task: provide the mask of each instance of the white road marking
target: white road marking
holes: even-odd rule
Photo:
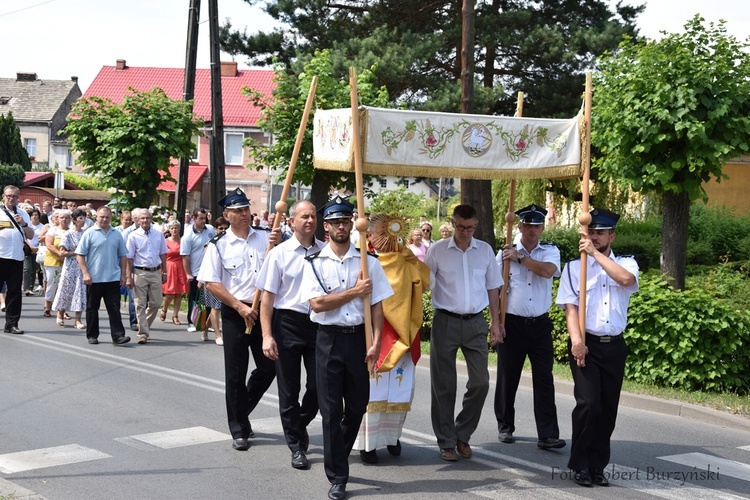
[[[130,439],[142,442],[161,449],[168,449],[195,445],[228,440],[232,437],[228,434],[220,432],[204,427],[199,426],[197,427],[181,429],[145,434],[130,436]]]
[[[750,445],[746,446],[738,447],[738,449],[740,449],[750,451]]]
[[[28,489],[22,487],[14,483],[1,478],[0,479],[0,498],[17,499],[42,500],[46,500],[45,498]]]
[[[478,496],[495,500],[535,500],[542,498],[553,500],[570,500],[579,499],[580,495],[569,493],[563,490],[555,490],[546,485],[535,483],[524,478],[517,478],[489,485],[485,485],[464,490],[464,491]]]
[[[718,474],[732,477],[746,481],[750,481],[750,465],[702,453],[696,452],[669,456],[656,457],[660,459],[691,467],[698,472],[705,471],[713,471]]]
[[[64,465],[107,458],[112,458],[108,454],[76,444],[68,445],[0,455],[0,472],[7,474],[55,466]]]

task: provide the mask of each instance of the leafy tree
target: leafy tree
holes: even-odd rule
[[[262,115],[258,125],[264,130],[274,133],[276,139],[270,147],[250,138],[245,141],[257,169],[267,166],[280,172],[278,180],[284,182],[313,76],[318,76],[315,106],[322,109],[345,108],[350,106],[350,96],[348,72],[337,76],[332,67],[329,51],[320,51],[306,64],[302,73],[297,75],[286,72],[282,65],[274,66],[276,86],[273,96],[266,96],[250,89],[246,91],[252,103],[263,108]],[[311,202],[320,207],[327,202],[330,190],[342,188],[354,192],[354,176],[332,171],[314,169],[312,162],[313,113],[311,112],[292,181],[311,185]],[[373,83],[374,78],[371,68],[357,73],[357,82],[360,104],[384,107],[387,102],[387,94],[384,88],[376,88]]]
[[[22,166],[24,171],[31,171],[31,161],[27,152],[22,143],[21,139],[20,130],[11,112],[6,115],[0,115],[0,164],[12,165],[15,164]]]
[[[0,189],[5,186],[8,185],[22,186],[24,184],[25,172],[22,166],[17,164],[13,164],[11,165],[0,163]]]
[[[117,189],[120,198],[129,206],[147,206],[155,200],[157,188],[162,179],[174,180],[169,173],[170,158],[191,155],[196,149],[191,137],[200,134],[201,121],[194,118],[190,102],[171,100],[160,87],[143,92],[130,88],[132,95],[126,95],[121,104],[115,104],[111,100],[94,97],[77,101],[71,112],[71,118],[65,128],[74,151],[80,152],[79,161],[86,166],[85,171],[99,176],[103,187]]]
[[[596,74],[592,132],[594,145],[600,148],[602,155],[595,164],[604,178],[623,179],[637,191],[652,192],[661,196],[663,211],[661,271],[670,277],[675,288],[684,289],[690,203],[694,200],[707,198],[701,183],[724,178],[722,167],[725,162],[750,151],[750,45],[727,35],[723,22],[705,27],[701,16],[696,16],[685,25],[685,32],[666,35],[662,40],[640,43],[627,39],[615,53],[600,60],[601,72]]]

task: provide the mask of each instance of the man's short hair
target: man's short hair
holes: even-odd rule
[[[294,217],[296,213],[297,208],[299,204],[306,203],[312,206],[314,213],[316,210],[316,208],[314,204],[308,200],[299,200],[292,204],[292,205],[289,209],[289,217]]]
[[[192,215],[193,218],[197,217],[198,215],[202,213],[202,214],[207,215],[207,210],[203,208],[197,208],[193,210]]]
[[[453,218],[458,217],[465,219],[477,219],[477,213],[475,209],[469,205],[465,204],[463,205],[459,205],[454,208],[452,216]]]

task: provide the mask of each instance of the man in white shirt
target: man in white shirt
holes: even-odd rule
[[[309,316],[310,308],[309,303],[301,298],[304,267],[308,265],[304,257],[320,252],[325,244],[314,237],[317,224],[316,208],[312,203],[303,200],[295,203],[290,209],[290,224],[294,229],[293,236],[270,252],[262,267],[258,280],[258,287],[264,290],[260,313],[263,336],[263,353],[270,359],[275,361],[279,399],[279,409],[286,442],[292,453],[291,466],[297,469],[309,469],[309,463],[305,454],[309,444],[307,427],[318,413],[315,352],[318,325],[311,321]],[[305,366],[306,391],[300,405],[301,363]]]
[[[569,362],[574,381],[574,395],[577,402],[572,414],[572,434],[571,453],[567,466],[574,471],[573,480],[581,486],[609,486],[604,471],[610,459],[610,441],[615,425],[626,360],[629,351],[623,336],[627,323],[627,313],[630,296],[638,290],[638,264],[631,256],[615,256],[610,247],[615,237],[615,228],[620,215],[607,210],[596,208],[590,213],[591,217],[587,235],[582,235],[578,251],[587,253],[585,332],[581,331],[579,321],[580,273],[581,259],[570,261],[563,270],[556,300],[557,306],[564,309],[569,337]]]
[[[204,250],[209,241],[217,234],[213,226],[207,224],[207,210],[199,208],[193,211],[191,225],[186,226],[180,244],[180,253],[189,285],[187,314],[188,320],[187,332],[195,332],[196,328],[192,323],[192,313],[199,295],[198,281],[196,278],[199,273],[204,256]]]
[[[559,436],[553,377],[552,372],[554,357],[552,334],[553,326],[548,313],[552,300],[552,278],[560,275],[560,251],[555,245],[540,242],[547,212],[544,208],[533,204],[515,211],[519,218],[518,227],[521,237],[520,243],[508,245],[498,253],[497,259],[502,271],[505,264],[510,266],[507,307],[505,322],[506,336],[504,342],[498,345],[497,381],[494,402],[494,409],[498,424],[499,438],[502,443],[514,443],[515,398],[526,357],[530,360],[532,372],[534,399],[534,412],[538,438],[537,447],[547,450],[565,447],[566,443]]]
[[[499,289],[504,282],[491,245],[472,237],[478,222],[476,210],[468,205],[459,205],[453,210],[452,221],[455,233],[452,238],[441,240],[431,245],[424,261],[430,268],[433,307],[435,311],[430,338],[430,365],[432,396],[431,413],[433,429],[439,445],[442,459],[452,462],[458,460],[458,455],[468,459],[473,455],[468,441],[478,425],[481,413],[489,388],[487,324],[483,316],[484,309],[489,306],[491,317],[489,332],[492,345],[503,341],[504,329],[499,322]],[[469,381],[459,414],[454,417],[457,388],[456,355],[460,347],[467,363]]]
[[[311,320],[319,324],[316,351],[318,401],[323,422],[324,464],[325,472],[331,485],[328,494],[329,500],[340,500],[344,498],[349,475],[348,457],[354,445],[369,399],[368,361],[375,365],[380,351],[381,334],[384,320],[382,302],[394,293],[380,264],[374,256],[367,256],[368,279],[362,279],[360,251],[349,241],[352,227],[353,205],[338,195],[320,210],[330,242],[317,254],[308,257],[309,265],[305,267],[302,285],[302,299],[311,301]],[[372,346],[366,350],[364,300],[369,294],[371,302]]]
[[[138,344],[145,344],[150,339],[149,330],[158,313],[163,296],[162,285],[167,280],[166,263],[166,256],[167,250],[166,241],[163,233],[151,227],[152,217],[150,210],[144,209],[139,212],[140,227],[132,232],[127,238],[126,244],[127,250],[127,286],[134,290],[136,312],[138,319]]]
[[[33,238],[33,229],[29,227],[30,219],[29,215],[18,207],[19,188],[12,185],[6,185],[3,191],[3,204],[0,210],[0,290],[4,282],[7,284],[6,299],[6,313],[4,333],[21,334],[25,332],[18,327],[22,308],[22,290],[24,251],[24,240]]]
[[[233,439],[232,446],[235,450],[246,451],[250,447],[248,440],[254,435],[248,416],[254,409],[275,378],[275,364],[262,353],[262,337],[258,311],[251,307],[257,287],[257,278],[265,257],[269,242],[276,243],[280,240],[279,231],[273,234],[263,230],[257,231],[250,227],[250,217],[249,200],[238,187],[218,202],[224,209],[224,217],[229,221],[230,227],[210,240],[197,277],[222,304],[226,405],[230,432]],[[247,380],[249,352],[252,352],[255,368]]]

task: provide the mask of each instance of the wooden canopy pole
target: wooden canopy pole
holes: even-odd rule
[[[513,225],[515,221],[515,215],[514,211],[516,188],[516,179],[512,179],[510,184],[509,205],[508,211],[505,216],[506,226],[506,245],[512,244],[513,234]],[[510,268],[509,262],[503,265],[503,279],[504,283],[500,291],[501,304],[500,305],[500,323],[504,325],[507,308],[507,292],[509,284]],[[517,98],[517,106],[514,117],[521,117],[523,113],[524,93],[519,90]]]
[[[582,238],[588,235],[588,227],[591,221],[591,216],[589,212],[589,192],[590,170],[591,136],[592,81],[592,72],[586,72],[586,81],[584,103],[584,120],[585,126],[583,152],[584,171],[581,188],[582,194],[582,210],[578,217],[578,220],[581,226],[581,234]],[[586,293],[587,271],[587,254],[581,251],[580,277],[579,290],[579,326],[582,341],[585,345]]]
[[[313,76],[297,135],[287,174],[280,199],[275,206],[277,216],[273,219],[272,230],[277,228],[280,223],[280,218],[278,215],[286,212],[288,208],[286,201],[289,195],[290,188],[307,125],[311,108],[315,97],[318,79],[318,76]],[[256,289],[253,301],[252,308],[258,310],[261,294],[261,289]],[[273,249],[274,245],[269,243],[266,251],[266,255]],[[249,329],[245,332],[250,333]]]
[[[367,256],[368,243],[367,238],[367,231],[369,227],[369,222],[365,215],[362,163],[360,137],[358,99],[356,67],[350,67],[349,71],[350,83],[350,97],[352,117],[352,134],[355,172],[356,192],[358,216],[355,226],[360,235],[359,241],[360,245],[361,271],[363,279],[369,279]],[[363,299],[364,303],[365,333],[366,349],[368,352],[372,345],[373,335],[371,311],[371,297],[366,295]],[[368,361],[368,370],[371,374],[374,368],[373,363]]]

